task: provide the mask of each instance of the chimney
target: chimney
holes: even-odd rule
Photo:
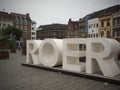
[[[29,18],[29,13],[27,13],[26,14]]]
[[[71,18],[69,18],[69,21],[71,21]]]

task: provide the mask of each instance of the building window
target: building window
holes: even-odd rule
[[[94,30],[91,31],[94,32]]]
[[[114,23],[115,21],[114,25],[117,25],[117,19],[115,19],[115,20]]]
[[[90,34],[91,39],[92,38],[92,34]]]
[[[119,25],[120,21],[119,22],[119,18],[117,18],[117,25]]]
[[[117,37],[117,31],[114,32],[114,37]]]
[[[25,16],[24,15],[23,20],[26,22],[27,21]]]
[[[35,32],[32,32],[32,35],[35,35]]]
[[[91,37],[91,34],[89,34],[89,37]]]
[[[95,29],[95,25],[94,23],[94,27]]]
[[[108,30],[107,33],[107,38],[110,38],[110,30]]]
[[[98,28],[98,24],[96,24],[96,28]]]
[[[90,30],[90,26],[89,24],[89,28]]]
[[[104,21],[101,21],[101,27],[104,27]]]
[[[33,41],[35,38],[36,37],[32,37]]]
[[[96,37],[98,37],[98,34],[96,34]]]
[[[104,31],[101,31],[101,37],[105,36],[104,35]]]
[[[110,26],[110,20],[108,18],[107,22],[107,26]]]
[[[113,25],[115,25],[115,17],[113,20]]]
[[[23,21],[22,18],[22,16],[19,16],[19,20],[22,21]]]

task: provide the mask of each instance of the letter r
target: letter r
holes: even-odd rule
[[[114,59],[115,59],[116,56],[119,51],[120,47],[118,42],[116,40],[104,38],[87,38],[87,41],[86,46],[87,44],[86,48],[87,46],[86,50],[87,54],[86,52],[86,72],[88,73],[92,73],[97,72],[100,68],[101,70],[104,76],[107,76],[112,77],[120,73],[119,67],[117,65]],[[100,67],[99,69],[98,66]]]

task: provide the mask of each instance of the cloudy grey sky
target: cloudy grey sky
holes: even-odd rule
[[[32,20],[36,21],[37,22],[37,26],[46,24],[55,23],[60,23],[67,24],[69,18],[72,18],[72,20],[78,20],[80,18],[85,16],[85,15],[105,8],[111,6],[118,4],[120,4],[120,0],[0,0],[0,10],[1,12],[4,8],[5,10],[5,11],[10,13],[11,12],[21,13],[24,14],[29,13]]]

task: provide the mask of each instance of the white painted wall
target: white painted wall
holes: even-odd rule
[[[99,34],[98,29],[99,25],[98,24],[98,18],[96,18],[88,20],[88,36],[92,38],[97,37],[98,37]],[[97,25],[98,25],[98,26],[97,27]]]
[[[34,21],[32,21],[31,28],[31,38],[32,40],[36,40],[36,22]],[[33,35],[33,33],[34,33],[34,34]]]

